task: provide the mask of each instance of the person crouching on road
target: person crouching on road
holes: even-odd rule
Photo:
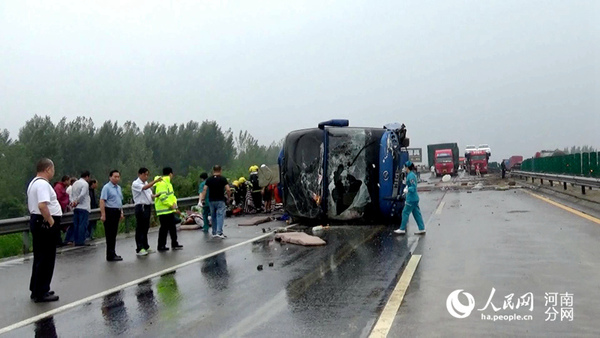
[[[226,201],[231,200],[231,191],[226,178],[222,176],[222,170],[220,165],[215,165],[213,168],[213,176],[207,179],[205,186],[199,200],[202,204],[208,192],[208,196],[213,224],[212,231],[213,238],[218,238],[223,239],[227,237],[223,233],[223,228],[226,209]],[[226,192],[227,197],[224,196]]]
[[[419,197],[417,193],[417,178],[415,172],[415,166],[411,161],[407,161],[405,165],[404,169],[409,171],[407,175],[406,182],[407,187],[405,188],[407,193],[404,208],[402,214],[402,219],[400,228],[393,231],[397,234],[404,235],[406,232],[406,228],[410,214],[412,213],[417,223],[419,230],[414,234],[425,234],[425,228],[421,212],[419,206]]]
[[[163,175],[162,180],[155,185],[155,207],[156,213],[159,218],[160,224],[157,251],[166,251],[170,249],[166,246],[167,236],[167,232],[170,236],[171,240],[171,246],[173,250],[180,250],[184,247],[178,243],[177,236],[176,221],[175,214],[179,213],[177,203],[177,199],[174,193],[173,186],[171,182],[173,175],[173,170],[169,167],[165,167],[163,170]]]

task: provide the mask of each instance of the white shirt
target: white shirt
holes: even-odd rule
[[[153,203],[152,197],[152,193],[151,189],[142,190],[147,183],[148,182],[142,182],[140,178],[137,178],[132,184],[132,192],[134,204],[152,205]]]
[[[41,215],[41,212],[38,206],[38,203],[47,202],[50,214],[53,216],[62,216],[62,211],[59,202],[58,202],[56,193],[48,181],[40,177],[36,177],[30,183],[27,190],[28,207],[30,214],[34,214]]]
[[[89,212],[91,211],[91,201],[89,193],[89,183],[85,179],[81,178],[75,182],[72,186],[72,193],[70,196],[70,201],[78,203],[75,209],[80,209],[85,210]]]

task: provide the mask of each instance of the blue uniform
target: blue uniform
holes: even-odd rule
[[[417,193],[417,178],[414,172],[410,171],[407,176],[406,181],[408,189],[404,208],[402,214],[402,219],[401,223],[400,230],[406,230],[406,226],[410,215],[412,213],[417,223],[419,230],[424,230],[425,227],[419,206],[419,197]]]

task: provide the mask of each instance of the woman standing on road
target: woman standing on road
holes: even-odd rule
[[[402,235],[406,234],[406,228],[410,214],[412,213],[417,223],[419,230],[414,233],[420,235],[425,233],[425,228],[421,213],[419,206],[419,197],[417,193],[417,178],[415,172],[416,169],[414,165],[411,161],[406,161],[404,169],[409,171],[407,175],[405,193],[406,191],[406,196],[405,205],[402,214],[402,219],[400,228],[394,231],[394,233]]]

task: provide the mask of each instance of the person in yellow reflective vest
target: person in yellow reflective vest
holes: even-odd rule
[[[177,205],[177,199],[174,193],[173,186],[171,182],[173,175],[173,170],[169,167],[165,167],[163,170],[163,175],[162,180],[155,185],[155,207],[156,213],[159,218],[160,222],[157,250],[160,251],[166,251],[170,249],[166,247],[167,233],[170,233],[171,243],[171,247],[175,250],[180,250],[184,247],[177,242],[176,219],[174,214],[179,213]]]

